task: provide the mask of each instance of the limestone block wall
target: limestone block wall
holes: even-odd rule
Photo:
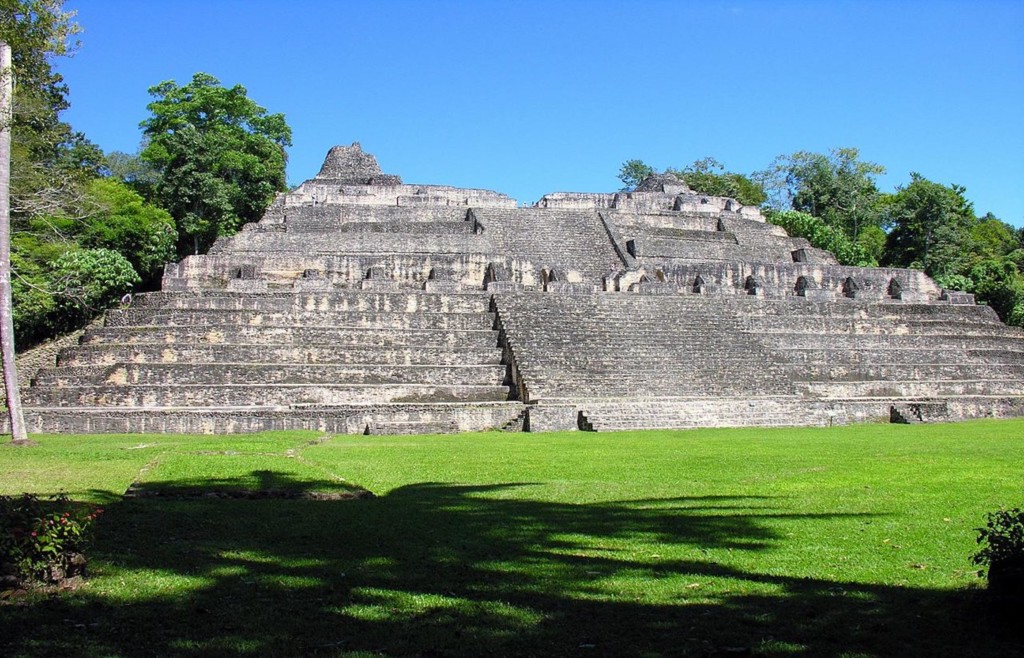
[[[592,210],[612,208],[615,202],[616,194],[556,192],[545,195],[532,206],[536,208],[571,210]]]
[[[473,215],[495,247],[495,254],[507,254],[516,281],[542,283],[553,270],[560,279],[571,282],[584,281],[599,284],[608,271],[620,269],[623,264],[597,212],[530,208],[510,210],[490,209],[473,209]]]
[[[248,280],[262,284],[262,291],[275,288],[302,289],[307,280],[302,277],[311,272],[329,288],[351,288],[368,287],[372,284],[395,285],[401,288],[423,288],[434,270],[452,271],[458,283],[465,288],[482,290],[487,267],[496,261],[505,262],[527,269],[536,267],[532,261],[495,256],[489,253],[386,253],[378,255],[371,250],[364,254],[333,255],[328,252],[308,255],[298,252],[284,252],[273,254],[265,252],[239,252],[214,256],[191,256],[179,263],[166,266],[162,284],[163,289],[175,291],[213,289],[225,290],[236,289]],[[251,288],[250,292],[259,292],[260,288]],[[250,278],[241,280],[239,273]]]
[[[920,271],[900,268],[864,268],[816,263],[724,262],[704,262],[684,263],[664,261],[648,267],[647,274],[654,280],[662,280],[684,294],[693,292],[699,280],[714,287],[714,293],[746,295],[750,293],[746,286],[748,277],[755,277],[768,287],[768,296],[801,296],[799,284],[802,278],[805,284],[828,293],[827,299],[855,299],[860,292],[860,299],[874,301],[901,301],[903,297],[913,297],[920,301],[938,301],[942,291],[935,282]],[[856,291],[845,291],[848,279],[853,279],[860,288]]]
[[[403,206],[442,206],[515,208],[517,202],[506,195],[484,190],[478,190],[435,185],[338,185],[332,181],[314,180],[301,185],[286,196],[283,202],[286,208],[295,206],[328,204]]]
[[[758,401],[767,396],[794,415],[788,423],[820,422],[826,415],[837,423],[865,420],[889,407],[931,401],[933,418],[953,418],[958,413],[1012,413],[1024,395],[1024,331],[1002,325],[988,307],[922,304],[791,301],[753,297],[657,296],[610,294],[584,295],[496,294],[495,304],[507,349],[516,367],[515,383],[523,400],[536,404],[573,405],[580,412],[602,400],[599,414],[607,426],[631,426],[635,412],[627,401],[645,401],[661,411],[651,412],[650,426],[692,426],[702,424],[759,424],[760,405],[753,405],[746,415],[721,408],[719,400]],[[818,411],[801,413],[801,404],[813,400]],[[784,419],[773,416],[770,425]],[[699,400],[716,400],[711,406]]]

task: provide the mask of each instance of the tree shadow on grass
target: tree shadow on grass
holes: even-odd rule
[[[756,555],[784,541],[770,526],[779,517],[822,523],[848,515],[791,515],[774,508],[771,498],[724,496],[574,504],[510,497],[531,484],[508,483],[479,486],[421,483],[364,500],[244,499],[220,496],[221,491],[251,487],[252,477],[211,483],[206,489],[170,481],[146,485],[161,496],[130,499],[108,506],[92,556],[96,576],[86,588],[69,596],[29,601],[0,609],[0,650],[4,656],[300,656],[311,655],[468,656],[949,655],[1009,655],[1023,645],[986,614],[978,593],[878,586],[744,571],[701,558],[703,549],[728,549]],[[255,472],[253,477],[274,489],[309,493],[338,483],[298,480],[286,474]],[[664,547],[671,559],[645,553],[651,546]],[[146,591],[125,591],[144,580]]]

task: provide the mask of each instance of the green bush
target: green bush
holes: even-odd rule
[[[973,557],[973,563],[988,568],[987,574],[990,591],[1024,597],[1024,510],[1017,508],[1008,510],[1004,509],[988,514],[986,527],[978,529],[977,542],[983,546]]]
[[[0,496],[0,579],[0,587],[16,587],[33,584],[54,584],[84,573],[85,561],[83,551],[89,540],[91,527],[96,518],[102,513],[102,509],[73,503],[62,493],[45,502],[31,494],[24,494],[19,497]]]
[[[116,251],[105,249],[80,249],[66,252],[55,261],[53,271],[55,297],[61,313],[58,329],[65,331],[84,324],[99,312],[116,304],[121,297],[132,290],[133,285],[140,282],[140,278],[129,261]]]
[[[875,267],[877,263],[862,245],[851,240],[841,228],[829,225],[819,218],[805,213],[794,211],[779,211],[769,210],[764,214],[769,223],[783,227],[790,236],[806,238],[814,247],[829,251],[836,257],[840,264],[867,267]]]

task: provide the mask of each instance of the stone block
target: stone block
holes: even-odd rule
[[[486,286],[486,291],[491,292],[500,293],[521,291],[525,289],[525,286],[521,283],[510,281],[489,281]]]
[[[560,405],[556,404],[546,404],[542,405],[527,405],[526,410],[526,418],[524,424],[526,431],[533,432],[570,431],[578,429],[579,413],[577,407],[571,404]]]
[[[239,292],[256,293],[267,292],[269,283],[265,280],[246,279],[240,278],[235,278],[227,280],[226,289],[233,292]]]
[[[803,297],[809,301],[821,302],[830,301],[834,301],[836,298],[836,294],[834,291],[817,288],[808,288],[797,294]]]
[[[449,280],[443,280],[429,279],[424,282],[423,289],[428,292],[457,292],[463,289],[461,282]]]
[[[966,292],[960,291],[947,290],[943,289],[940,295],[940,300],[950,304],[959,305],[974,305],[976,302],[974,295]]]
[[[571,282],[549,281],[545,287],[545,291],[550,292],[567,294],[582,295],[597,293],[600,287],[592,283]]]

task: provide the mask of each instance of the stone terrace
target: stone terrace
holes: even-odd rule
[[[715,426],[832,424],[882,419],[903,422],[1024,414],[1024,333],[1001,324],[992,311],[912,270],[840,267],[832,256],[764,221],[759,211],[728,199],[698,195],[672,176],[654,177],[629,194],[554,193],[525,209],[497,192],[407,183],[381,169],[357,144],[332,148],[318,176],[274,201],[262,220],[219,242],[209,253],[166,266],[162,292],[137,295],[130,307],[109,312],[102,327],[87,330],[79,345],[62,350],[54,366],[41,369],[24,395],[29,426],[37,432],[233,432],[301,428],[333,432],[434,433],[496,428],[509,430],[675,428]]]

